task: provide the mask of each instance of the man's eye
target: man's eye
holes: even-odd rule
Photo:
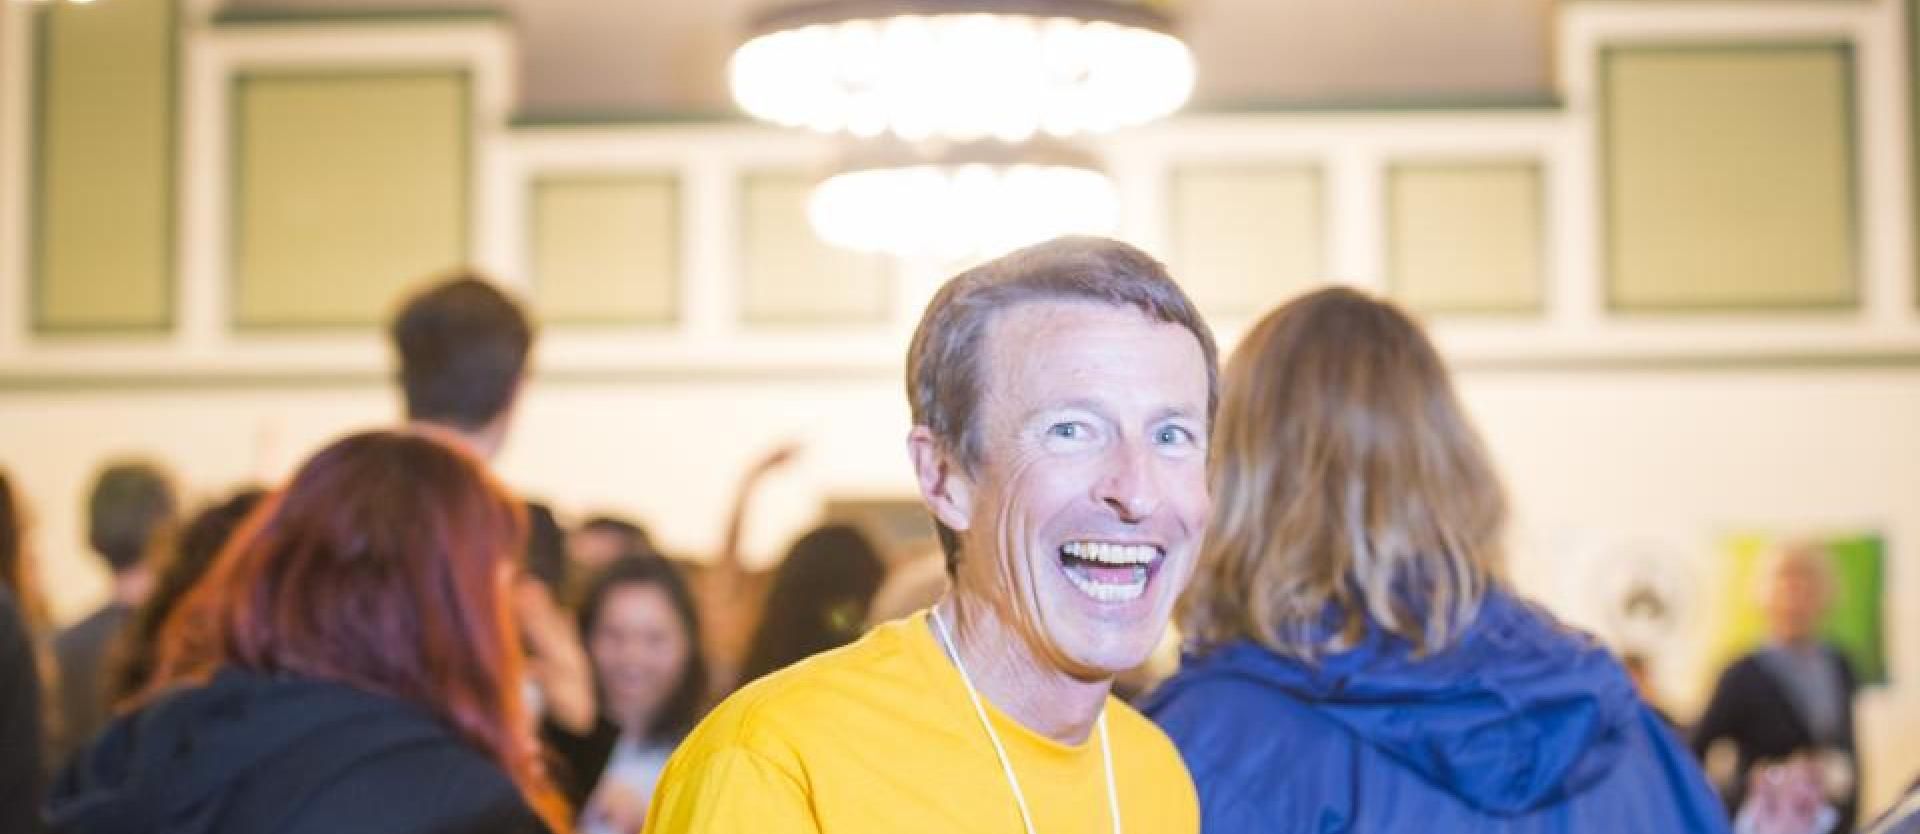
[[[1076,423],[1057,423],[1050,426],[1048,430],[1049,436],[1065,439],[1078,439],[1084,437],[1085,431],[1083,427]]]
[[[1166,444],[1191,443],[1195,439],[1193,433],[1184,427],[1174,426],[1160,428],[1155,437],[1159,443]]]

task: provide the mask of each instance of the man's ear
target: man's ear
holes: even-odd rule
[[[973,512],[972,499],[972,484],[965,471],[937,440],[929,427],[917,425],[909,433],[908,450],[915,469],[922,499],[936,519],[957,533],[969,529]]]

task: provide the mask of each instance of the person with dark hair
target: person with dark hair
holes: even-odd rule
[[[169,477],[156,465],[142,461],[119,461],[106,466],[96,478],[88,503],[89,544],[111,570],[111,595],[106,605],[60,633],[53,642],[59,683],[59,732],[54,752],[55,763],[64,762],[74,749],[87,742],[104,724],[108,714],[105,676],[112,646],[150,590],[154,576],[148,556],[170,536],[177,511],[176,493]]]
[[[107,678],[108,705],[119,704],[143,691],[151,680],[161,627],[168,617],[203,576],[249,514],[266,498],[266,492],[258,487],[240,490],[230,497],[202,508],[182,527],[169,556],[160,567],[154,589],[115,644]]]
[[[11,480],[4,471],[0,471],[0,583],[11,590],[28,629],[38,640],[52,625],[41,593],[32,552],[28,545],[28,513],[16,495]]]
[[[404,301],[388,331],[398,357],[399,377],[408,419],[416,424],[441,430],[482,458],[493,459],[504,445],[528,370],[536,330],[519,302],[475,273],[463,272],[424,288]],[[530,532],[524,563],[529,571],[557,595],[566,592],[566,538],[549,507],[529,500],[526,504]]]
[[[640,525],[624,517],[606,514],[592,515],[569,532],[567,546],[572,569],[580,571],[583,576],[591,577],[599,573],[615,560],[638,553],[658,553],[647,531]]]
[[[718,705],[674,753],[649,809],[649,834],[853,831],[1033,832],[1118,831],[1193,834],[1199,824],[1194,788],[1175,748],[1157,728],[1111,694],[1115,675],[1139,665],[1157,645],[1194,562],[1207,512],[1205,461],[1214,394],[1214,342],[1196,309],[1158,261],[1118,240],[1069,237],[1028,247],[960,273],[935,293],[910,343],[906,379],[913,426],[906,439],[923,502],[937,521],[953,582],[951,591],[930,609],[874,628],[856,642],[760,677]]]
[[[579,828],[582,834],[628,834],[639,830],[658,777],[674,748],[700,718],[707,697],[708,671],[700,646],[700,621],[689,587],[672,562],[649,551],[634,551],[609,563],[589,581],[579,607],[577,633],[590,658],[601,711],[593,735],[573,736],[551,722],[545,727],[548,738],[567,766],[568,776],[581,786]]]
[[[0,583],[0,831],[30,834],[40,830],[39,799],[42,782],[42,709],[40,701],[40,678],[36,666],[33,641],[19,604],[11,588]]]
[[[1501,578],[1507,495],[1437,352],[1418,325],[1394,305],[1351,289],[1331,288],[1299,296],[1258,322],[1238,346],[1225,371],[1210,470],[1213,507],[1194,579],[1178,611],[1189,652],[1181,668],[1142,707],[1177,743],[1199,788],[1203,830],[1211,834],[1437,831],[1530,834],[1728,831],[1727,820],[1701,773],[1607,649],[1517,596]]]
[[[62,834],[131,834],[162,829],[179,834],[448,832],[516,834],[566,830],[564,802],[546,778],[521,694],[522,655],[507,589],[525,533],[523,510],[472,455],[432,435],[377,430],[349,436],[319,451],[243,525],[221,558],[167,619],[152,681],[137,704],[59,775],[48,804],[48,822]]]
[[[46,707],[41,696],[45,678],[43,656],[37,649],[38,633],[45,623],[35,624],[33,571],[25,544],[24,513],[4,472],[0,472],[0,832],[30,833],[40,831],[38,809],[43,776]]]
[[[868,538],[852,525],[834,524],[812,529],[795,542],[777,567],[746,656],[741,681],[743,685],[807,657],[850,643],[864,632],[867,611],[885,575],[886,566]]]

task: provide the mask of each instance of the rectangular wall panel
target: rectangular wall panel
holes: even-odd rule
[[[136,2],[56,3],[37,9],[33,233],[33,328],[41,332],[163,330],[171,327],[174,261],[174,207],[176,12],[174,0],[140,0]]]
[[[1322,182],[1319,171],[1314,167],[1279,165],[1220,166],[1182,166],[1174,170],[1169,190],[1171,242],[1170,270],[1204,313],[1219,315],[1258,315],[1297,292],[1324,282],[1325,240]]]
[[[243,74],[236,82],[234,101],[233,312],[235,323],[244,328],[312,327],[371,325],[383,321],[406,288],[466,263],[470,169],[469,77],[460,69],[389,72],[264,72]]]
[[[533,184],[531,245],[533,302],[543,322],[586,324],[667,323],[675,319],[678,294],[679,205],[677,180],[667,175],[542,177]]]
[[[1408,307],[1427,312],[1524,312],[1541,310],[1544,300],[1543,218],[1540,168],[1534,162],[1518,162],[1398,164],[1387,171],[1388,248],[1387,265],[1391,293]]]
[[[1849,307],[1858,301],[1851,48],[1841,43],[1710,44],[1611,47],[1602,52],[1604,183],[1607,232],[1606,264],[1610,305],[1619,310],[1762,309]]]
[[[888,318],[893,292],[893,263],[886,257],[843,250],[824,243],[813,232],[807,214],[807,202],[816,178],[801,173],[763,172],[748,175],[743,182],[741,240],[742,318],[749,323],[785,324],[880,323]]]

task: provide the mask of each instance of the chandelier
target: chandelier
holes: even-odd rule
[[[806,0],[776,7],[757,16],[729,64],[733,95],[746,113],[777,124],[842,135],[853,149],[851,161],[817,188],[809,204],[810,221],[823,240],[843,247],[908,256],[966,257],[991,254],[1065,232],[1111,232],[1119,212],[1114,187],[1092,157],[1067,142],[1164,117],[1184,104],[1194,85],[1194,64],[1188,47],[1172,33],[1172,19],[1148,0]]]
[[[908,141],[937,137],[963,142],[985,137],[1016,143],[1041,132],[1061,138],[1144,123],[1171,113],[1187,99],[1194,81],[1193,59],[1185,44],[1171,33],[1171,19],[1148,5],[1113,0],[825,0],[778,7],[753,21],[750,38],[733,55],[730,68],[733,95],[747,113],[782,125],[868,137],[887,132]]]
[[[867,150],[815,189],[809,201],[809,220],[823,240],[838,247],[910,258],[928,257],[951,260],[1001,253],[1062,234],[1111,234],[1117,224],[1119,208],[1116,190],[1091,156],[1064,145],[1045,143],[1021,148],[985,143],[950,148],[934,154],[883,143],[878,151]]]

